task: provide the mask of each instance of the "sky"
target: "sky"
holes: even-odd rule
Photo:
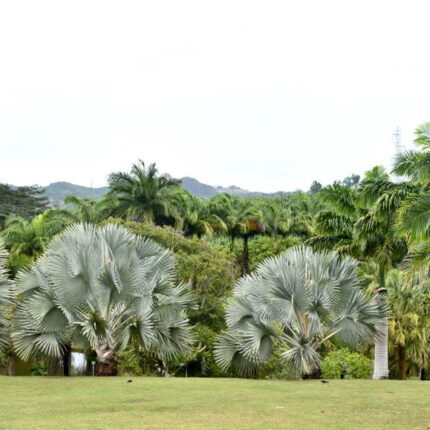
[[[412,147],[414,127],[430,119],[430,82],[429,27],[430,2],[409,0],[273,1],[269,0],[165,1],[60,1],[1,1],[0,11],[0,182],[22,185],[67,181],[93,187],[106,185],[109,172],[127,170],[139,159],[156,163],[160,171],[176,177],[191,176],[211,185],[234,185],[257,191],[308,189],[314,179],[326,184],[354,173],[361,174],[375,165],[390,166],[394,152],[392,133],[399,126],[404,147]]]

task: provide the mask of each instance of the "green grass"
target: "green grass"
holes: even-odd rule
[[[133,378],[133,383],[127,383],[127,378],[94,378],[0,377],[0,429],[44,429],[77,429],[81,430],[114,429],[140,430],[149,429],[298,429],[302,430],[321,429],[427,429],[430,424],[430,382],[404,381],[336,380],[324,385],[319,381],[266,381],[231,379],[159,378]]]

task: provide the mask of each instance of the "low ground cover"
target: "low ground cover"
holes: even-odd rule
[[[0,377],[0,430],[28,429],[55,430],[69,429],[90,430],[180,429],[274,429],[427,429],[430,425],[430,382],[412,381],[333,380],[325,385],[318,380],[300,381],[272,381],[239,379],[171,378],[133,378],[131,383],[125,377],[103,378],[80,377],[64,378],[35,377]]]

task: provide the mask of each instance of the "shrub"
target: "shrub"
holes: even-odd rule
[[[349,351],[350,350],[344,348],[336,350],[327,354],[322,363],[321,368],[323,377],[330,379],[366,379],[371,375],[373,366],[373,361],[358,353]]]
[[[34,376],[47,376],[48,374],[48,370],[47,366],[43,363],[42,362],[38,362],[34,364],[31,369],[31,375]]]

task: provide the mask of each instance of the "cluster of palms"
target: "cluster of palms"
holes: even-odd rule
[[[97,224],[111,217],[128,219],[139,222],[153,223],[160,226],[169,225],[182,232],[185,237],[207,237],[222,236],[229,239],[232,249],[238,239],[243,242],[243,248],[239,260],[243,275],[250,272],[248,244],[250,238],[256,235],[265,234],[274,237],[289,235],[310,236],[313,231],[313,216],[319,207],[316,197],[302,193],[296,193],[291,197],[272,199],[245,199],[226,194],[221,194],[209,199],[195,197],[179,186],[181,182],[166,175],[159,175],[154,164],[147,166],[141,161],[133,166],[130,173],[122,172],[112,173],[109,178],[110,192],[104,197],[97,201],[70,196],[65,199],[65,208],[50,209],[32,220],[28,220],[12,215],[6,220],[3,238],[11,253],[11,261],[15,272],[24,267],[44,252],[50,239],[67,226],[79,222]]]
[[[207,200],[195,197],[180,187],[180,181],[158,173],[155,165],[135,164],[130,173],[112,173],[109,179],[110,193],[98,201],[68,197],[64,208],[50,209],[30,221],[12,215],[6,221],[2,237],[9,252],[8,265],[17,277],[14,293],[20,303],[10,311],[10,287],[0,289],[0,308],[9,310],[0,314],[0,342],[14,345],[16,352],[23,358],[41,354],[58,356],[72,348],[91,349],[97,353],[100,373],[115,373],[116,351],[130,342],[138,342],[147,353],[158,354],[162,359],[189,351],[192,338],[185,313],[191,299],[184,287],[174,285],[172,262],[164,250],[109,223],[109,218],[119,218],[173,228],[187,238],[195,237],[228,248],[236,260],[243,277],[237,284],[227,307],[226,330],[219,338],[215,348],[217,363],[226,370],[230,365],[243,374],[253,373],[279,347],[283,357],[304,375],[319,367],[321,346],[340,343],[358,347],[375,340],[374,378],[388,378],[389,365],[402,380],[409,374],[428,371],[430,354],[430,291],[429,286],[430,238],[430,123],[417,128],[417,150],[402,153],[396,161],[394,172],[400,179],[394,180],[380,167],[366,173],[361,182],[336,183],[311,193],[300,193],[274,198],[243,198],[222,193]],[[250,250],[259,237],[271,241],[274,255],[285,250],[278,246],[281,239],[292,236],[303,245],[266,261],[251,274]],[[9,316],[14,318],[13,336],[4,341]]]

